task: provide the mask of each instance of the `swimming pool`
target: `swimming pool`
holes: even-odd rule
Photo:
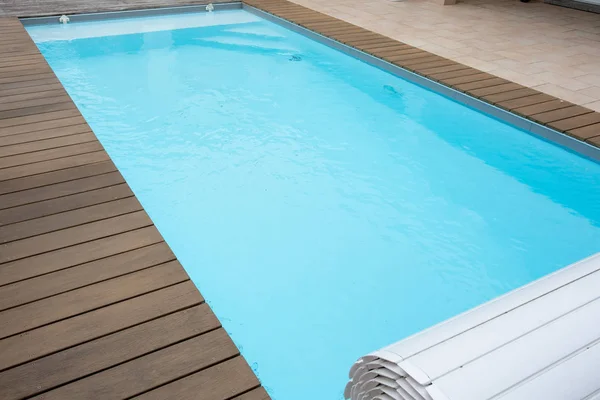
[[[274,399],[341,399],[348,369],[356,358],[526,283],[600,250],[600,166],[498,121],[241,10],[219,12],[28,27],[30,33],[181,262]]]

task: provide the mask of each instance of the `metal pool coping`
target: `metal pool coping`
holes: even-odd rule
[[[319,16],[324,15],[290,2],[281,0],[249,0],[244,2],[214,3],[215,10],[243,9],[334,49],[512,125],[539,138],[558,145],[566,149],[598,162],[600,161],[600,148],[535,120],[535,115],[558,113],[573,110],[574,112],[565,114],[565,117],[557,115],[558,122],[571,118],[572,114],[576,114],[572,117],[579,118],[579,115],[597,117],[597,123],[584,126],[584,129],[598,125],[597,136],[591,138],[597,140],[600,146],[600,114],[490,75],[489,80],[498,80],[491,86],[492,89],[502,87],[504,85],[512,85],[508,92],[522,92],[514,99],[517,100],[541,95],[544,96],[538,104],[549,104],[556,100],[562,103],[549,111],[534,115],[534,118],[528,119],[511,111],[474,96],[469,90],[461,91],[442,82],[439,82],[424,74],[414,72],[400,65],[397,65],[373,54],[352,46],[352,42],[361,43],[359,35],[346,43],[336,39],[335,34],[331,37],[296,23],[293,18],[278,15],[277,10],[269,10],[269,5],[277,4],[278,7],[290,7],[291,4],[294,10],[307,10],[302,13],[315,14],[317,23],[320,24],[322,20]],[[205,5],[69,15],[72,22],[97,21],[98,20],[177,14],[179,13],[205,12]],[[448,76],[460,75],[463,71],[477,76],[480,81],[485,80],[483,75],[489,75],[475,69],[453,62],[439,62],[437,59],[444,60],[430,53],[422,51],[422,56],[418,60],[433,60],[429,65],[433,65],[433,70],[439,69],[434,66],[450,64]],[[56,17],[23,18],[21,21],[25,26],[56,23]],[[334,25],[337,20],[345,26],[352,25],[326,15],[325,20],[330,19]],[[408,46],[380,35],[387,46],[389,42],[396,42],[399,46]],[[261,5],[266,5],[265,10],[261,9]],[[256,1],[256,3],[251,5],[249,2]],[[456,68],[464,67],[464,71]],[[482,85],[483,90],[488,88]],[[294,17],[298,11],[294,11]],[[374,40],[374,46],[378,40]]]
[[[81,22],[100,21],[116,19],[143,17],[191,13],[206,12],[206,7],[207,4],[146,9],[102,12],[86,13],[68,15],[71,22]],[[19,18],[24,26],[54,24],[58,23],[58,16],[45,16],[41,17],[31,17]],[[215,10],[219,10],[242,9],[242,2],[229,2],[227,3],[214,3],[213,5]]]
[[[568,149],[596,161],[600,161],[600,148],[596,147],[548,127],[527,119],[462,92],[393,64],[375,56],[328,37],[282,18],[247,4],[243,4],[242,8],[259,16],[342,52],[411,82],[419,85],[493,117],[517,127],[527,132]]]

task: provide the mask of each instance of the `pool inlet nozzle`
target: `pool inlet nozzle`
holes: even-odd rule
[[[64,15],[63,15],[59,18],[59,22],[62,24],[66,24],[70,22],[70,18],[68,16]]]
[[[209,3],[206,7],[206,11],[208,12],[212,12],[214,9],[214,5],[211,3]]]

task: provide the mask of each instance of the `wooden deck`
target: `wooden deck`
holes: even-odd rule
[[[14,18],[0,18],[0,400],[36,397],[47,399],[120,398],[238,400],[263,400],[269,398],[254,374],[179,263],[18,20]]]
[[[0,398],[4,400],[34,397],[63,399],[144,397],[149,398],[266,400],[268,396],[197,290],[23,28],[17,18],[0,18]],[[600,147],[600,114],[429,53],[283,0],[247,0],[247,3],[434,80]],[[4,14],[25,16],[179,5],[179,0],[84,1],[67,0],[15,0],[0,3]]]

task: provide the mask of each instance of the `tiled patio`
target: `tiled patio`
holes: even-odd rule
[[[294,2],[417,47],[503,78],[600,112],[600,15],[546,4],[541,2],[522,3],[516,0],[462,0],[455,6],[441,6],[434,0],[293,0]]]

